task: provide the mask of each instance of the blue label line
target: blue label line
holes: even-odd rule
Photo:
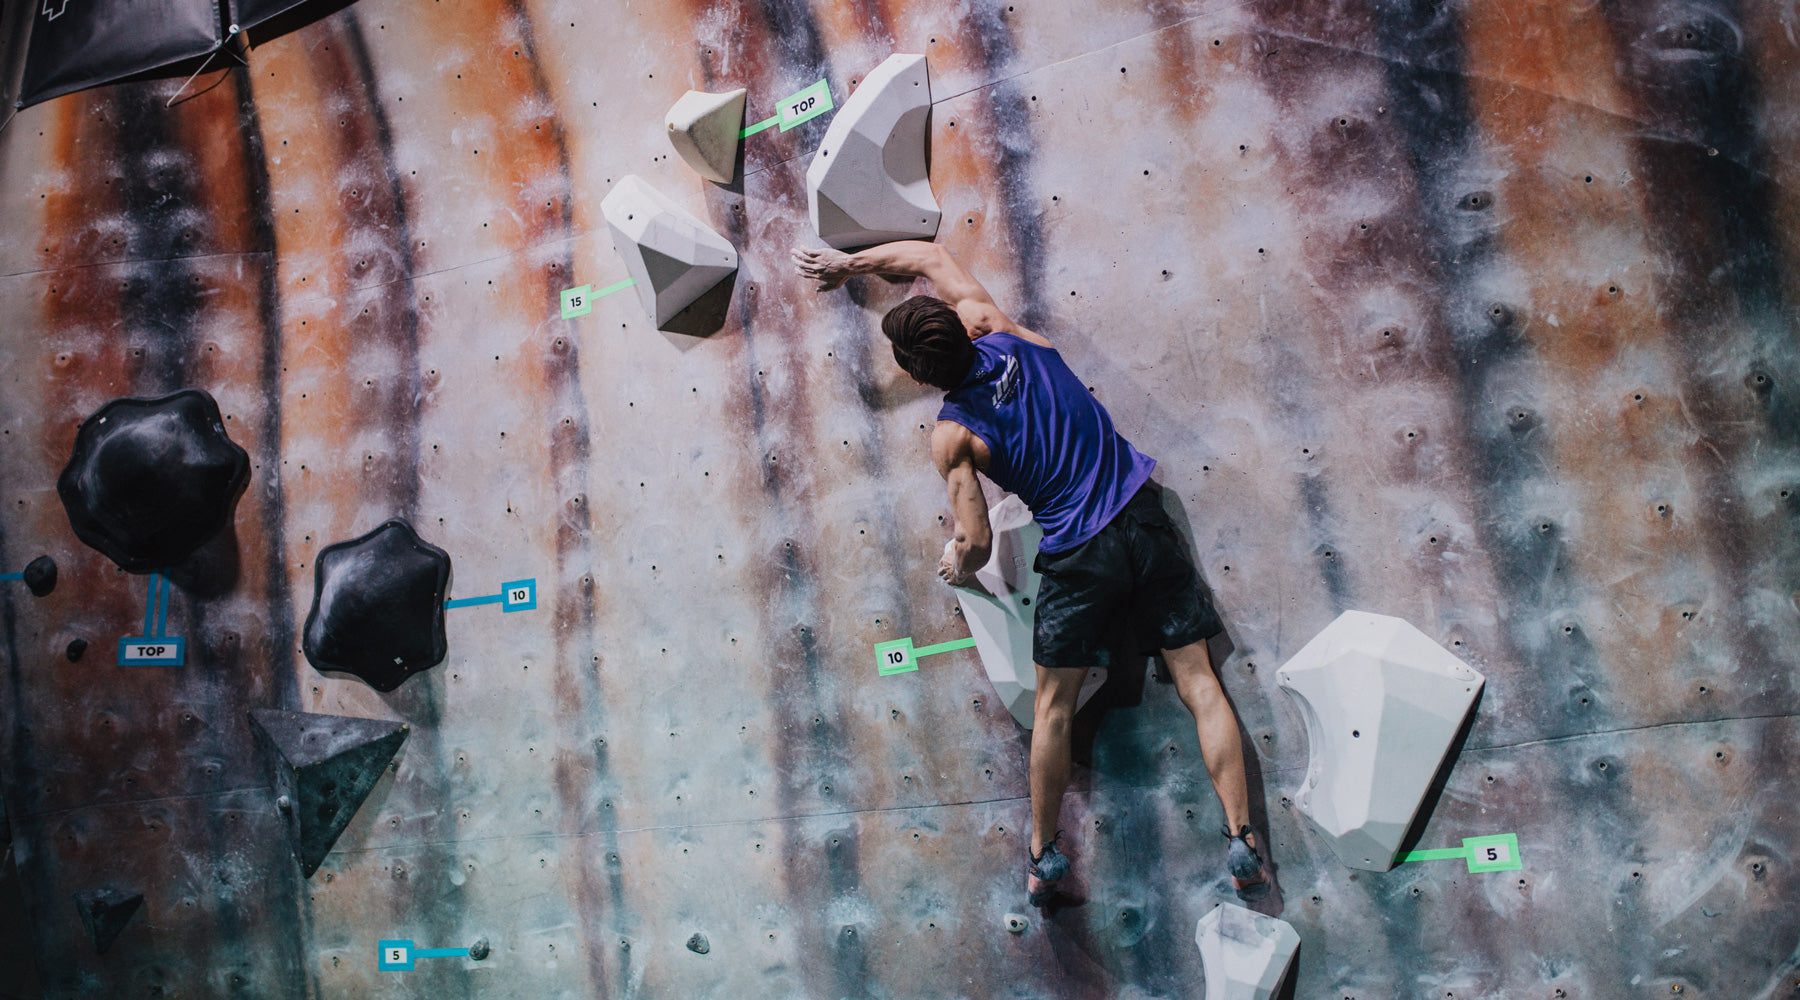
[[[0,582],[9,581],[22,581],[24,574],[21,572],[12,572],[10,573],[0,573]]]
[[[145,637],[149,637],[153,635],[152,629],[155,618],[155,611],[157,600],[157,594],[160,587],[160,574],[152,573],[149,578],[149,584],[147,589],[146,608],[144,624],[141,634]]]
[[[141,635],[122,638],[118,641],[117,663],[122,666],[151,665],[183,666],[185,661],[185,638],[166,635],[168,606],[174,583],[166,577],[166,570],[150,573],[147,591],[144,627]]]
[[[446,609],[481,605],[502,603],[504,599],[503,593],[483,596],[450,600],[446,601],[444,605]]]
[[[501,603],[503,612],[508,613],[535,609],[537,605],[536,598],[536,579],[532,578],[504,582],[501,593],[468,598],[445,600],[444,605],[445,609]]]
[[[384,971],[414,971],[416,959],[439,957],[470,957],[470,948],[443,948],[423,949],[415,947],[413,941],[406,939],[378,940],[377,968]]]
[[[162,639],[166,627],[168,603],[172,588],[172,582],[168,581],[162,574],[156,574],[160,585],[160,595],[157,602],[157,619],[153,637]]]

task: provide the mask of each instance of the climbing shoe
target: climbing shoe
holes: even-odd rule
[[[1237,890],[1242,891],[1260,886],[1267,881],[1263,868],[1263,862],[1258,851],[1245,840],[1252,832],[1250,827],[1245,824],[1235,836],[1227,826],[1220,831],[1228,840],[1227,870]]]
[[[1057,834],[1035,857],[1028,854],[1030,861],[1028,868],[1027,888],[1031,905],[1041,907],[1050,901],[1056,893],[1056,883],[1069,873],[1070,865],[1069,858],[1058,850],[1057,842],[1062,834],[1059,830]]]

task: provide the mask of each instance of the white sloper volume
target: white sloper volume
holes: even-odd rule
[[[954,587],[984,670],[1011,715],[1023,728],[1032,729],[1036,679],[1032,650],[1032,637],[1040,578],[1032,567],[1043,532],[1019,497],[1009,494],[988,512],[994,542],[989,560],[975,575],[980,588]],[[1089,699],[1106,677],[1105,669],[1091,669],[1078,696],[1078,707]]]
[[[1224,902],[1198,921],[1195,938],[1202,956],[1205,984],[1204,1000],[1270,1000],[1283,985],[1300,942],[1299,933],[1286,921],[1254,912],[1234,904]]]
[[[665,121],[672,146],[685,162],[704,178],[728,185],[734,178],[747,91],[741,88],[720,94],[689,90],[669,109]]]
[[[1303,719],[1309,745],[1309,767],[1293,802],[1329,842],[1340,863],[1351,868],[1385,872],[1394,866],[1400,845],[1455,737],[1485,682],[1485,677],[1403,619],[1348,610],[1327,626],[1278,671],[1278,684],[1291,696]]]
[[[602,213],[613,236],[614,247],[625,263],[645,311],[659,328],[738,269],[738,255],[732,245],[672,200],[633,174],[622,178],[601,203]]]
[[[808,208],[814,231],[833,248],[844,249],[906,239],[932,239],[936,234],[941,214],[927,178],[926,129],[930,106],[930,87],[924,55],[894,54],[869,73],[836,114],[807,172]]]

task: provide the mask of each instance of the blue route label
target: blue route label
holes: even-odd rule
[[[494,604],[502,604],[502,611],[506,613],[536,609],[537,605],[537,590],[535,578],[505,582],[500,593],[467,598],[445,600],[444,607],[448,609]]]
[[[527,579],[504,583],[502,589],[502,610],[506,613],[536,609],[536,579]]]
[[[185,661],[185,638],[164,635],[169,597],[174,587],[162,573],[152,573],[149,578],[149,586],[143,632],[141,636],[126,637],[119,640],[116,663],[121,666],[135,665],[150,666],[182,666]]]
[[[122,666],[133,665],[154,666],[158,665],[183,666],[185,653],[185,637],[128,637],[118,640],[117,664]]]
[[[378,940],[378,969],[384,971],[414,971],[414,961],[419,958],[446,957],[468,957],[469,948],[450,948],[422,949],[414,947],[414,942],[408,939]]]

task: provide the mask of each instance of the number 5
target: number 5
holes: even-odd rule
[[[1497,848],[1489,847],[1486,849],[1487,861],[1497,861],[1499,858]]]

